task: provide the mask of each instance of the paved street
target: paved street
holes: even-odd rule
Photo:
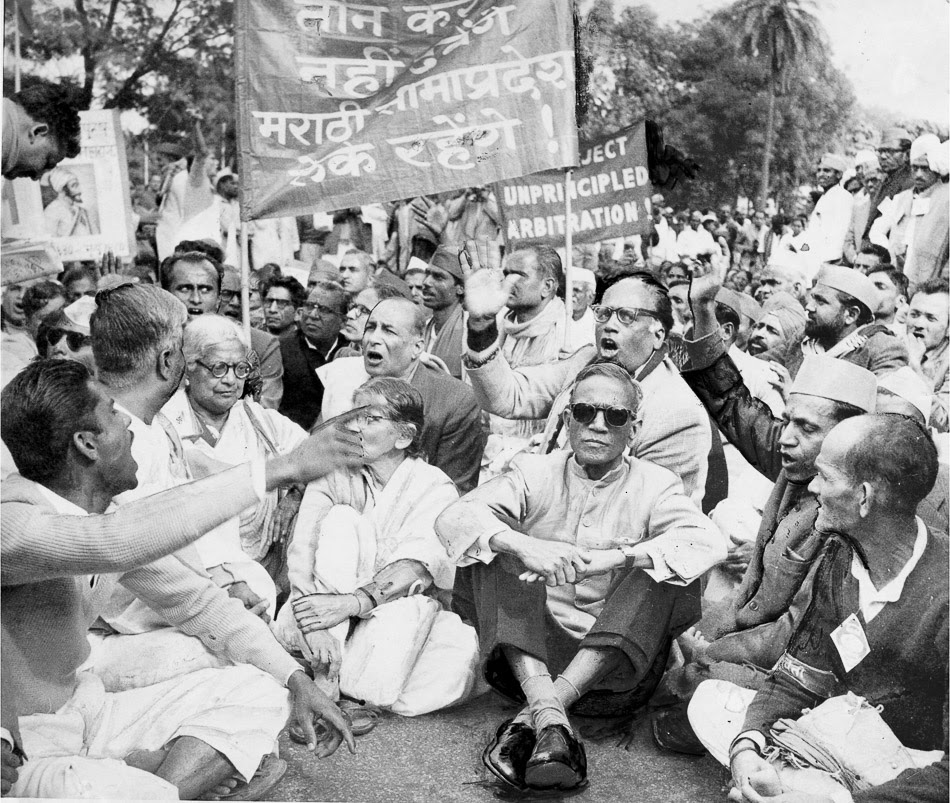
[[[501,721],[515,711],[491,692],[457,709],[417,718],[404,718],[384,713],[376,730],[357,740],[359,754],[352,756],[343,748],[331,758],[317,762],[305,748],[281,737],[281,755],[290,763],[290,770],[269,799],[293,801],[349,801],[363,803],[426,803],[430,802],[487,803],[499,798],[516,799],[499,791],[482,766],[479,755]],[[693,758],[660,752],[653,744],[646,719],[639,723],[629,752],[616,745],[616,738],[601,742],[585,741],[589,764],[590,786],[575,798],[580,803],[615,803],[619,801],[710,803],[724,801],[720,769],[709,757]]]

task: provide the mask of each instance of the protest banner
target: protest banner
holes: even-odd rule
[[[124,135],[120,127],[118,110],[98,110],[80,112],[81,150],[77,157],[63,160],[56,168],[45,173],[38,182],[23,178],[4,183],[2,218],[5,237],[49,241],[61,260],[97,260],[110,251],[118,257],[132,258],[135,242]]]
[[[333,210],[476,186],[577,162],[577,139],[574,112],[574,56],[572,6],[560,0],[447,0],[438,3],[404,2],[358,4],[341,0],[238,0],[236,41],[238,130],[241,156],[242,218],[246,220]]]
[[[588,144],[582,144],[578,165],[567,180],[562,170],[551,170],[495,184],[495,191],[503,221],[503,228],[510,246],[518,243],[563,246],[567,232],[566,191],[570,194],[572,244],[583,244],[648,232],[650,225],[647,203],[652,191],[647,165],[645,128],[642,122],[617,133]]]

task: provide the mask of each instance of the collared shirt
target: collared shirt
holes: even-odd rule
[[[451,556],[459,566],[495,560],[490,538],[509,529],[505,521],[518,520],[521,531],[536,539],[569,543],[583,549],[610,550],[641,544],[654,565],[644,571],[655,581],[685,586],[725,557],[725,538],[685,495],[680,481],[667,469],[626,455],[617,467],[598,480],[591,479],[569,451],[557,451],[547,455],[520,455],[513,460],[509,471],[474,490],[444,513],[436,527]],[[556,621],[577,638],[587,634],[614,588],[629,571],[621,569],[548,590],[548,606]]]
[[[927,545],[927,530],[922,520],[917,518],[917,534],[911,557],[898,574],[889,582],[879,589],[874,584],[867,569],[856,552],[852,557],[851,572],[858,582],[860,610],[866,622],[872,621],[883,609],[886,604],[898,601],[901,597],[906,580],[918,563]]]

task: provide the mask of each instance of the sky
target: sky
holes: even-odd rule
[[[834,62],[852,81],[859,104],[893,110],[898,117],[923,118],[945,125],[950,121],[950,0],[816,0],[817,14],[828,33]],[[654,9],[662,22],[693,19],[705,10],[713,11],[728,4],[730,0],[614,0],[616,7],[646,5]]]

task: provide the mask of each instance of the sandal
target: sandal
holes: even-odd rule
[[[288,770],[287,762],[279,758],[274,754],[267,754],[263,759],[249,782],[240,781],[231,792],[220,795],[209,795],[202,799],[216,801],[247,801],[260,800],[278,784]]]
[[[377,725],[381,711],[377,706],[344,698],[337,703],[339,707],[349,722],[354,736],[362,736],[373,730]]]
[[[367,734],[376,727],[381,712],[379,708],[368,704],[361,704],[356,701],[348,699],[341,699],[337,704],[343,715],[350,725],[351,731],[355,737]],[[298,723],[294,722],[289,726],[288,731],[289,738],[296,743],[306,745],[307,741],[304,729]],[[316,736],[318,741],[326,731],[326,726],[321,722],[314,722]]]

